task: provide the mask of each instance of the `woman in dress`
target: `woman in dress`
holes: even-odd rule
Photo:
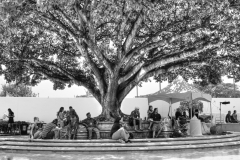
[[[9,107],[8,111],[9,113],[7,117],[9,118],[8,123],[8,130],[11,134],[12,133],[12,129],[14,121],[14,113]]]
[[[58,126],[61,128],[65,127],[64,126],[64,115],[63,110],[64,112],[64,107],[60,107],[59,111],[57,112]]]
[[[150,123],[148,129],[150,130],[153,122],[153,118],[152,120],[151,116],[153,112],[153,106],[150,105],[148,110],[147,113],[148,116],[147,119],[149,122]]]

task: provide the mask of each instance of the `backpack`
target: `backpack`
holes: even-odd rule
[[[129,133],[129,139],[134,139],[134,137],[132,133]]]

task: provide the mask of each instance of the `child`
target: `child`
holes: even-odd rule
[[[153,118],[152,120],[151,116],[153,112],[153,106],[150,105],[148,111],[147,112],[148,116],[147,119],[150,123],[148,129],[150,130],[153,122]]]

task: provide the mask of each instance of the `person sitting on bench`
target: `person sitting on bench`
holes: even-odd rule
[[[232,123],[239,123],[239,121],[237,119],[237,114],[235,109],[231,117],[232,119]]]
[[[228,114],[227,114],[225,119],[226,123],[232,123],[231,112],[232,111],[228,111]]]
[[[154,108],[154,111],[151,115],[152,120],[153,118],[153,128],[152,126],[153,134],[153,138],[155,138],[155,132],[157,132],[156,139],[158,137],[161,132],[163,127],[162,128],[161,120],[161,116],[158,112],[158,109],[156,108]]]
[[[178,118],[182,116],[182,114],[180,108],[177,108],[175,115],[175,119],[178,120],[180,119]]]
[[[184,119],[189,119],[189,118],[184,110],[182,117],[181,115],[181,117],[186,118]]]
[[[88,117],[81,122],[81,123],[85,124],[87,127],[89,135],[88,139],[89,138],[90,141],[92,138],[92,131],[94,131],[96,133],[97,137],[97,139],[100,139],[100,135],[99,130],[97,127],[97,121],[95,119],[91,118],[91,114],[89,112],[85,115]]]
[[[129,122],[130,126],[134,126],[134,130],[137,131],[139,131],[137,129],[137,125],[139,125],[139,130],[143,130],[142,127],[142,119],[140,117],[139,107],[135,107],[135,110],[131,112],[130,119],[129,117]]]
[[[58,123],[58,119],[54,119],[51,123],[46,124],[46,125],[43,130],[40,134],[40,138],[43,139],[51,139],[55,138],[58,139],[59,135],[59,130],[56,128]]]
[[[30,139],[34,139],[34,135],[38,130],[39,128],[37,124],[39,123],[39,118],[38,117],[34,117],[34,123],[29,126],[30,130]]]

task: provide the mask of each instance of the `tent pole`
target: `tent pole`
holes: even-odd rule
[[[213,119],[212,110],[211,101],[210,103],[210,110],[211,122],[211,126],[213,126]]]
[[[193,111],[192,104],[192,94],[191,92],[190,103],[190,114],[191,120],[193,118],[193,114],[191,113],[193,112],[192,109]]]
[[[170,99],[170,103],[171,111],[171,120],[172,118],[172,99]]]

